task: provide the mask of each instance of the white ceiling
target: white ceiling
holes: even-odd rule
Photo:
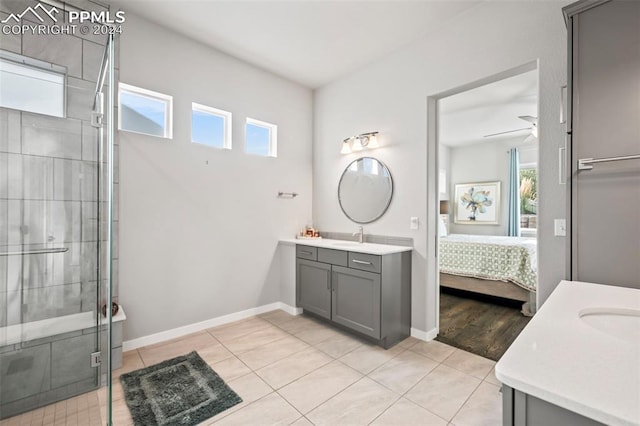
[[[445,25],[459,14],[479,4],[480,0],[445,1],[441,0],[361,0],[357,1],[319,0],[276,1],[164,0],[107,0],[112,4],[150,20],[236,57],[311,88],[317,88],[345,75]]]
[[[531,127],[529,122],[519,119],[518,116],[530,115],[537,118],[538,90],[537,69],[489,84],[442,99],[439,104],[439,140],[441,144],[453,147],[485,142],[496,141],[519,137],[523,140],[530,134],[529,130],[486,138],[482,136],[515,129]]]

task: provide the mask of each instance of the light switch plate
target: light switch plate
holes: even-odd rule
[[[554,222],[554,235],[557,236],[566,236],[566,220],[564,219],[555,219]]]
[[[411,217],[410,220],[410,229],[415,230],[419,229],[419,221],[418,217]]]

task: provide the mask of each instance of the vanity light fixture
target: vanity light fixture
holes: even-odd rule
[[[378,147],[377,136],[378,132],[370,132],[350,137],[343,140],[343,144],[340,153],[343,154],[348,154],[354,152],[360,151],[366,148],[371,149]]]

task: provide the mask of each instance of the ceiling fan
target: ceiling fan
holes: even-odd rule
[[[482,137],[486,138],[512,133],[521,132],[527,130],[531,132],[523,142],[524,143],[528,142],[538,137],[537,127],[537,123],[538,119],[535,117],[527,115],[528,116],[518,116],[519,119],[529,122],[532,126],[525,128],[521,128],[485,135]]]

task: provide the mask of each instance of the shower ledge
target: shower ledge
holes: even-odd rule
[[[95,327],[95,312],[83,312],[50,319],[29,322],[0,328],[0,347],[47,337],[70,332]],[[118,313],[112,319],[113,324],[126,320],[126,315],[121,304]],[[102,326],[107,324],[106,318],[101,318],[100,323]]]

